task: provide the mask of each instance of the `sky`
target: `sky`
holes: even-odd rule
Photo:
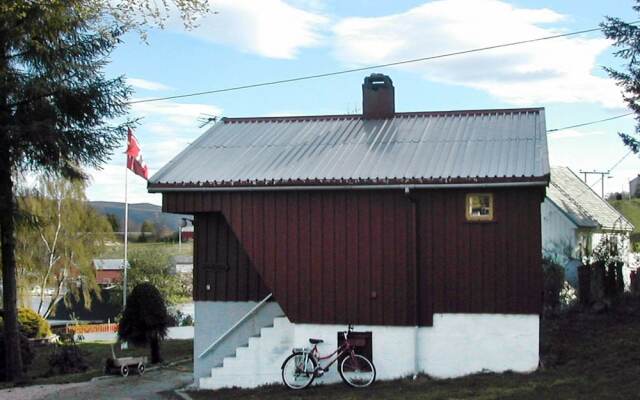
[[[201,18],[197,28],[187,32],[176,18],[163,30],[150,30],[147,42],[130,33],[112,55],[107,71],[108,76],[124,75],[135,91],[132,101],[230,87],[398,61],[593,28],[609,15],[632,21],[639,19],[631,0],[522,0],[348,1],[326,0],[215,0],[210,4],[214,12]],[[360,113],[362,78],[373,72],[387,73],[394,81],[397,111],[422,111],[526,107],[545,107],[547,130],[627,113],[618,87],[603,70],[603,66],[621,68],[624,63],[613,55],[615,48],[598,32],[447,58],[299,82],[171,100],[131,105],[131,117],[142,119],[135,131],[151,175],[208,128],[200,128],[202,116],[228,117]],[[616,133],[635,130],[632,116],[607,122],[548,134],[551,166],[568,166],[574,170],[611,170],[611,176],[605,180],[605,192],[628,190],[628,181],[640,173],[640,159],[632,153],[618,163],[628,152]],[[87,194],[90,200],[124,201],[125,144],[100,171],[90,171],[92,178]],[[129,202],[162,203],[161,194],[147,194],[145,180],[129,176]],[[598,176],[591,176],[588,182],[599,192]]]

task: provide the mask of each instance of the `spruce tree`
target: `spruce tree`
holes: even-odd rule
[[[15,224],[17,214],[15,193],[16,176],[31,171],[45,172],[70,178],[82,177],[81,167],[99,167],[119,144],[126,133],[124,124],[112,123],[126,115],[130,90],[123,77],[107,78],[104,71],[110,53],[119,42],[122,32],[112,21],[103,17],[99,8],[87,7],[86,2],[74,0],[15,0],[0,3],[0,223],[2,250],[2,265],[6,380],[18,380],[22,372],[20,352],[11,350],[19,348],[18,326],[16,317]]]
[[[626,22],[624,20],[614,17],[606,17],[605,21],[601,25],[604,35],[609,39],[614,41],[613,46],[617,48],[615,56],[623,60],[623,69],[621,70],[609,67],[604,67],[608,74],[615,80],[622,91],[623,98],[628,108],[634,112],[636,123],[635,132],[631,134],[620,132],[619,135],[626,146],[628,146],[636,155],[640,150],[640,66],[638,63],[640,55],[640,25]],[[632,7],[636,12],[640,13],[640,0],[636,0],[636,5]]]
[[[131,293],[119,324],[118,336],[121,341],[129,341],[136,346],[149,346],[151,355],[151,363],[158,363],[162,361],[160,353],[160,347],[161,341],[165,339],[168,331],[169,317],[166,306],[165,300],[158,289],[150,283],[146,282],[136,285]]]

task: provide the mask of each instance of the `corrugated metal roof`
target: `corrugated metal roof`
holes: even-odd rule
[[[364,119],[359,115],[223,119],[190,145],[150,179],[149,187],[161,191],[162,186],[241,186],[284,185],[419,183],[442,183],[497,180],[514,181],[546,180],[549,172],[544,108],[525,109],[400,113],[389,119]]]
[[[606,201],[599,196],[572,171],[567,167],[552,167],[550,184],[547,190],[547,197],[557,206],[579,227],[596,228],[608,230],[629,231],[635,229],[631,223]]]

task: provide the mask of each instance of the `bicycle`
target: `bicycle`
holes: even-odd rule
[[[293,349],[291,355],[286,358],[281,367],[283,383],[289,388],[297,390],[306,388],[313,382],[315,378],[324,375],[334,363],[342,358],[338,366],[338,371],[343,381],[348,385],[355,388],[363,388],[372,384],[376,377],[376,369],[372,362],[362,355],[355,353],[355,348],[348,335],[354,328],[349,324],[347,332],[343,333],[344,341],[333,353],[323,356],[319,354],[317,346],[325,341],[320,339],[310,338],[308,342],[314,346],[310,349]],[[320,362],[330,359],[334,358],[323,367]]]

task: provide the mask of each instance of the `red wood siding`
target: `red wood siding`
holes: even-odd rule
[[[96,283],[102,285],[107,285],[117,283],[122,281],[123,271],[119,270],[96,270]]]
[[[540,204],[545,192],[540,188],[506,188],[494,190],[495,221],[491,222],[467,222],[465,218],[465,198],[467,190],[432,190],[414,191],[408,196],[399,190],[361,191],[203,192],[164,193],[163,211],[195,214],[195,295],[197,300],[258,300],[270,291],[291,320],[297,322],[373,324],[380,325],[432,325],[432,313],[449,312],[494,313],[539,313],[541,306],[541,267]],[[225,261],[231,266],[227,271],[210,265]],[[210,284],[214,294],[206,294],[205,284]]]
[[[194,275],[194,300],[199,301],[261,301],[269,292],[262,280],[250,262],[246,252],[222,214],[218,213],[196,215],[194,222],[196,238],[194,252],[195,256]]]
[[[417,192],[415,196],[417,205],[418,239],[417,253],[420,275],[419,303],[421,307],[421,325],[431,323],[431,313],[539,313],[541,309],[542,276],[541,269],[540,202],[542,194],[540,189],[494,190],[494,222],[468,222],[464,216],[465,191],[434,192]]]

